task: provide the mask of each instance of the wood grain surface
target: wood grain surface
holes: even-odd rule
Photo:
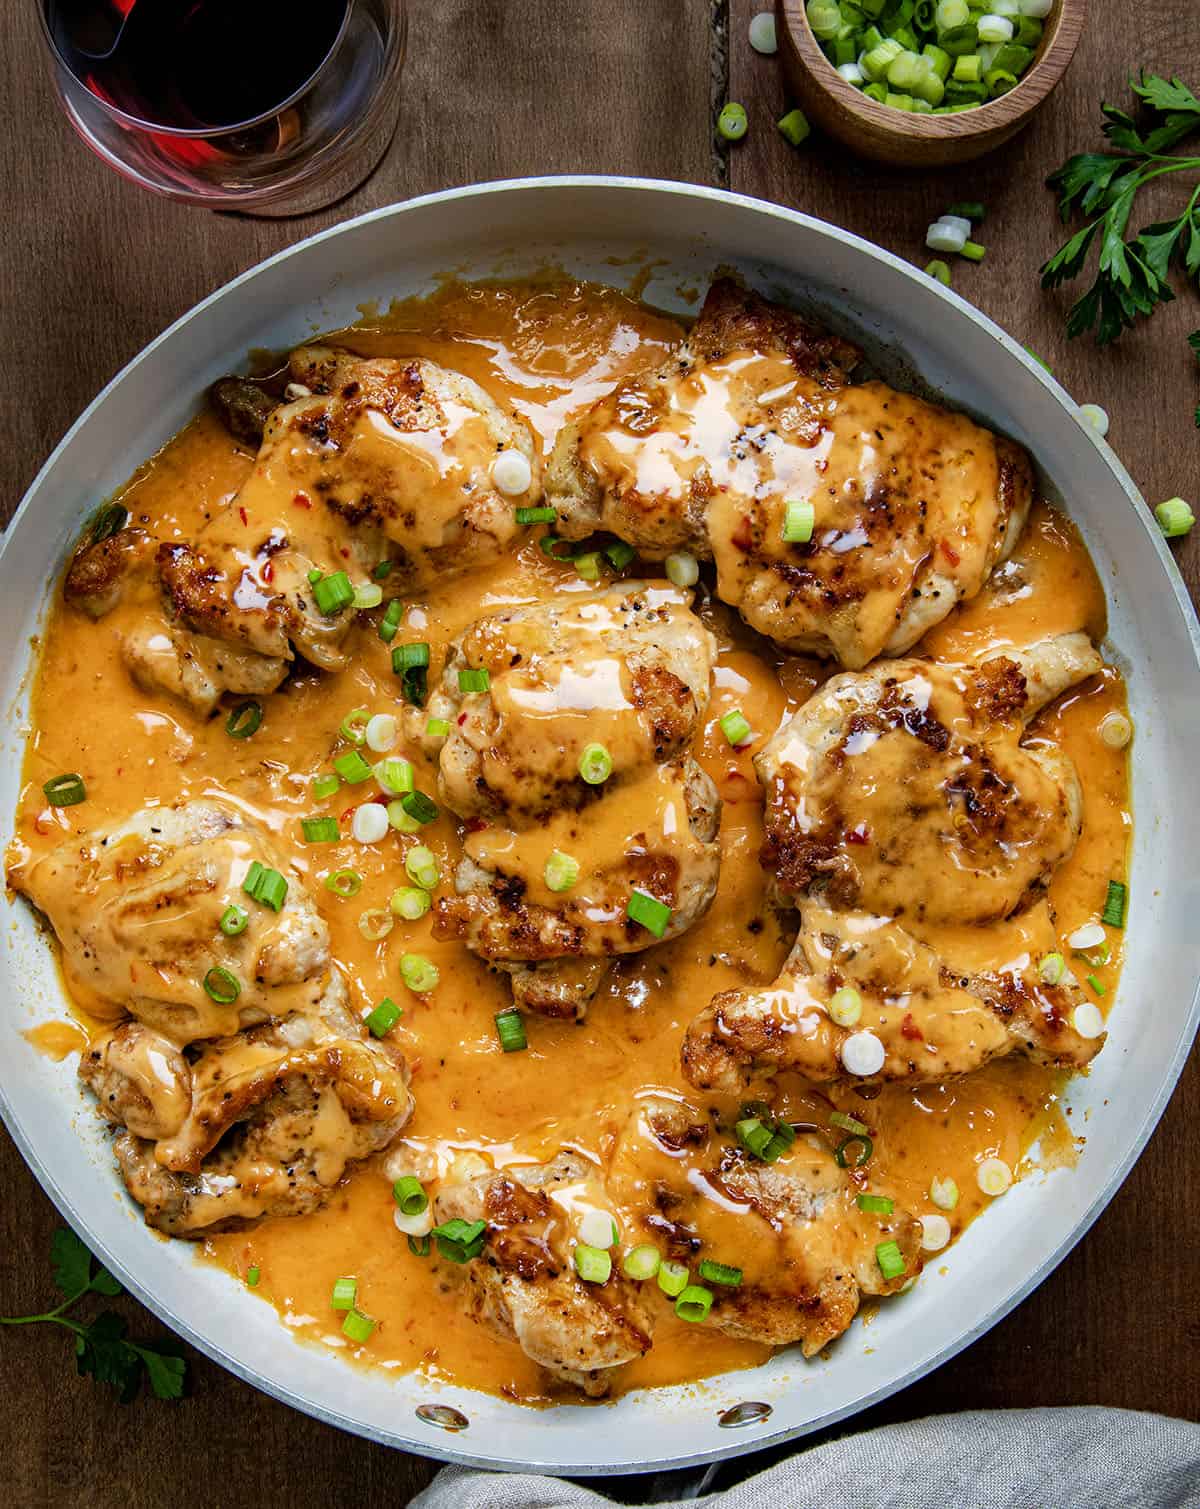
[[[240,270],[337,218],[435,188],[510,175],[584,170],[689,179],[779,201],[841,224],[923,265],[923,228],[954,199],[985,199],[987,259],[979,266],[955,265],[955,287],[1047,359],[1075,397],[1102,402],[1112,415],[1111,440],[1152,502],[1178,492],[1198,502],[1200,445],[1191,419],[1200,384],[1184,335],[1200,323],[1194,290],[1109,352],[1063,338],[1063,301],[1040,292],[1035,269],[1061,238],[1044,175],[1071,152],[1097,143],[1098,98],[1124,99],[1127,74],[1141,64],[1168,73],[1195,55],[1193,0],[1147,0],[1136,8],[1094,0],[1093,18],[1064,84],[1030,130],[991,159],[920,176],[856,162],[827,140],[792,151],[772,126],[787,104],[777,61],[752,54],[745,32],[757,0],[411,0],[411,42],[400,128],[388,158],[369,184],[334,213],[283,223],[218,216],[157,200],[122,182],[88,155],[57,112],[40,53],[32,0],[8,0],[0,73],[8,125],[3,135],[4,229],[0,239],[0,350],[4,363],[0,496],[7,517],[54,442],[103,382],[167,323]],[[123,1408],[105,1390],[75,1376],[66,1338],[42,1326],[0,1331],[0,1503],[118,1509],[203,1500],[209,1509],[405,1502],[433,1475],[431,1464],[352,1439],[290,1411],[193,1355],[189,1398],[174,1406],[145,1400]],[[1200,1114],[1200,1066],[1195,1057],[1144,1157],[1086,1240],[1015,1313],[954,1362],[860,1419],[862,1425],[962,1408],[1105,1403],[1200,1418],[1200,1310],[1195,1299],[1194,1213],[1200,1206],[1200,1163],[1192,1140]],[[45,1253],[58,1218],[5,1135],[0,1132],[0,1315],[39,1309],[52,1298]],[[747,105],[752,129],[737,148],[717,150],[712,133],[713,105],[728,96]],[[118,1301],[136,1335],[160,1337],[161,1326],[131,1301]],[[1200,584],[1200,544],[1189,540],[1176,555],[1194,591]],[[645,1484],[606,1484],[624,1497]]]

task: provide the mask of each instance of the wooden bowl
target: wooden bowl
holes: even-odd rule
[[[973,109],[946,115],[915,114],[877,103],[841,78],[822,51],[809,26],[803,0],[776,0],[779,45],[790,87],[807,118],[860,155],[907,167],[936,167],[970,160],[1001,145],[1026,125],[1061,80],[1075,52],[1087,15],[1087,0],[1060,0],[1046,21],[1037,56],[1017,85],[1008,94]]]

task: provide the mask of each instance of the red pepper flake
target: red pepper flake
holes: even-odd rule
[[[268,559],[263,566],[260,574],[262,581],[266,584],[273,582],[274,574],[273,562]]]
[[[343,558],[350,559],[350,550],[346,547],[341,547],[340,553]]]
[[[473,817],[468,819],[465,825],[467,831],[471,833],[477,833],[486,830],[489,825],[485,820],[479,817]]]
[[[748,515],[742,515],[731,537],[731,543],[738,549],[744,552],[749,552],[753,545],[753,537],[751,524]]]
[[[865,823],[859,823],[855,828],[846,832],[845,839],[848,844],[865,845],[870,841],[870,833]]]
[[[306,509],[311,509],[312,506],[311,501],[305,493],[301,492],[297,492],[294,496],[293,501],[293,505]]]
[[[457,725],[461,727],[466,723],[468,716],[467,712],[462,712],[457,719]]]
[[[904,1038],[911,1040],[923,1041],[924,1037],[911,1012],[905,1014],[901,1026],[901,1033]]]
[[[244,526],[248,526],[248,517],[247,512],[244,506],[239,506],[239,515]]]
[[[952,566],[958,566],[961,561],[961,556],[944,539],[939,542],[939,547]]]

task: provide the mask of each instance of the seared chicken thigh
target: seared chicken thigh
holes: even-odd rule
[[[725,279],[712,285],[698,320],[675,356],[656,372],[628,379],[561,434],[547,470],[547,495],[559,513],[558,534],[577,539],[597,529],[610,529],[651,559],[684,548],[716,563],[717,592],[753,627],[792,651],[832,656],[851,669],[908,649],[961,599],[972,596],[1016,544],[1032,501],[1033,469],[1023,449],[965,418],[874,381],[851,386],[847,378],[860,356],[854,348]]]
[[[687,596],[670,587],[624,584],[609,591],[500,614],[477,622],[451,648],[442,685],[428,709],[451,724],[439,754],[439,788],[445,805],[469,822],[454,896],[437,902],[437,930],[442,937],[462,937],[475,952],[511,974],[517,1003],[554,1015],[582,1014],[613,955],[635,952],[685,931],[706,909],[714,895],[719,865],[719,801],[712,783],[686,751],[708,700],[714,641],[689,610]],[[626,907],[637,890],[671,910],[657,933],[628,917]],[[590,748],[611,763],[591,783],[584,775]],[[459,681],[482,672],[488,673],[485,689],[464,691]]]
[[[126,1010],[176,1045],[234,1033],[241,1027],[319,1006],[331,976],[328,930],[307,893],[265,833],[224,803],[196,800],[171,808],[148,808],[132,813],[120,823],[70,840],[40,858],[10,870],[8,883],[46,914],[60,943],[64,970],[73,994],[102,1016]],[[241,883],[255,861],[286,878],[286,895],[278,912],[244,894]],[[247,913],[244,930],[229,937],[218,924],[231,904]],[[209,977],[213,969],[227,971],[237,988]]]
[[[585,1283],[576,1273],[572,1256],[573,1206],[591,1197],[602,1208],[605,1196],[596,1192],[598,1172],[578,1154],[565,1151],[546,1164],[512,1168],[442,1185],[433,1205],[439,1224],[455,1219],[487,1222],[485,1249],[477,1259],[452,1270],[464,1282],[467,1313],[502,1335],[514,1338],[529,1357],[554,1376],[597,1398],[608,1392],[614,1370],[644,1354],[651,1345],[651,1318],[636,1284],[616,1273],[604,1284]]]
[[[795,714],[755,758],[766,793],[765,865],[800,912],[800,935],[779,979],[766,988],[724,992],[690,1025],[683,1050],[684,1074],[696,1086],[733,1092],[761,1074],[790,1069],[817,1083],[848,1074],[866,1078],[932,1080],[970,1070],[1015,1048],[1048,1065],[1082,1067],[1099,1051],[1103,1038],[1077,1031],[1073,1012],[1085,999],[1069,971],[1048,982],[1039,963],[1059,947],[1044,893],[1053,873],[1074,848],[1082,818],[1078,778],[1068,755],[1047,741],[1021,743],[1026,723],[1054,697],[1100,669],[1100,659],[1086,635],[1075,633],[990,657],[977,666],[897,661],[831,679]]]
[[[373,1041],[347,1011],[345,983],[335,970],[315,1008],[180,1052],[165,1036],[139,1022],[127,1022],[97,1041],[81,1056],[80,1076],[96,1093],[102,1114],[124,1129],[114,1144],[118,1165],[131,1195],[144,1209],[147,1223],[173,1236],[196,1237],[242,1225],[267,1215],[293,1215],[317,1210],[353,1163],[389,1146],[412,1111],[407,1068],[399,1053]]]
[[[508,415],[473,380],[425,360],[365,360],[321,346],[294,351],[289,370],[306,393],[275,409],[267,419],[255,465],[238,494],[191,540],[155,540],[137,527],[84,545],[67,575],[67,600],[98,619],[127,602],[120,630],[125,661],[140,684],[179,697],[197,712],[209,713],[223,692],[267,692],[279,686],[295,653],[326,670],[346,665],[345,639],[357,613],[353,601],[322,602],[318,580],[344,573],[352,589],[380,589],[388,596],[407,593],[500,555],[520,534],[514,510],[541,495],[533,439],[526,425]],[[492,477],[493,462],[507,453],[528,470],[529,484],[520,494],[500,492]],[[241,418],[238,433],[252,432],[253,424]]]

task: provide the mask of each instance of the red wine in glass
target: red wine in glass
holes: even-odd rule
[[[224,131],[271,114],[297,95],[319,70],[337,42],[346,18],[349,0],[44,0],[49,32],[64,63],[88,90],[126,115],[174,131]]]

